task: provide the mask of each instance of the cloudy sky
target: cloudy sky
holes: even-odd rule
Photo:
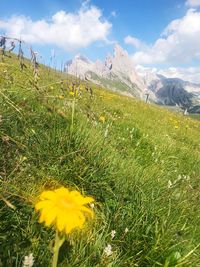
[[[0,33],[12,37],[20,38],[26,42],[24,49],[31,45],[42,56],[42,60],[47,64],[51,55],[55,53],[58,65],[71,58],[79,52],[84,54],[93,60],[100,59],[104,59],[108,52],[112,52],[114,44],[118,43],[129,52],[134,65],[144,66],[146,68],[156,68],[169,77],[178,77],[200,83],[200,0],[109,0],[43,0],[6,0],[1,3],[0,22]]]

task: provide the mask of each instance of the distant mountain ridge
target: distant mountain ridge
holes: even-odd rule
[[[199,113],[199,108],[196,107],[200,105],[200,85],[179,79],[180,78],[168,78],[154,71],[150,70],[146,70],[141,73],[140,69],[139,76],[143,77],[143,81],[150,91],[154,93],[156,98],[156,103],[164,105],[173,106],[178,106],[182,108],[187,110],[192,113]]]
[[[200,110],[194,107],[200,105],[200,85],[189,82],[176,78],[168,78],[152,70],[138,69],[133,67],[132,63],[127,51],[118,45],[115,45],[113,55],[108,55],[104,62],[99,60],[95,62],[90,61],[88,58],[80,54],[76,55],[73,59],[65,63],[65,71],[82,79],[86,79],[113,90],[127,95],[134,96],[141,99],[145,99],[147,94],[149,96],[149,101],[163,105],[178,106],[183,109],[187,109],[192,112]]]
[[[76,56],[71,60],[66,63],[65,67],[65,71],[70,74],[75,75],[83,79],[87,78],[95,82],[111,89],[117,91],[125,93],[141,98],[144,90],[146,89],[143,82],[142,78],[138,75],[133,67],[127,51],[123,50],[119,45],[116,45],[114,49],[114,54],[107,56],[104,62],[98,60],[95,62],[93,62],[81,55],[80,54]]]

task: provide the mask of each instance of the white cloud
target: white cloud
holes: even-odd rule
[[[187,6],[192,7],[196,7],[200,6],[200,0],[187,0],[186,3]]]
[[[9,36],[18,38],[21,37],[25,41],[32,43],[45,44],[51,44],[69,50],[77,49],[83,47],[87,47],[94,42],[98,41],[102,41],[107,42],[107,40],[112,24],[103,18],[101,10],[94,6],[87,7],[88,1],[84,1],[80,9],[77,13],[68,13],[62,10],[54,14],[50,20],[46,20],[42,19],[37,21],[34,21],[30,18],[23,16],[13,16],[6,20],[0,20],[0,28]]]
[[[177,78],[194,83],[200,84],[200,67],[184,67],[186,68],[180,67],[172,67],[161,69],[144,66],[140,65],[136,65],[135,67],[136,71],[139,75],[143,77],[145,76],[145,79],[148,79],[148,74],[150,75],[149,78],[152,79],[157,79],[156,74],[160,74],[168,78]]]
[[[161,63],[174,64],[188,63],[195,59],[200,59],[200,12],[193,9],[189,9],[186,14],[183,18],[172,21],[166,28],[160,38],[156,40],[154,44],[147,47],[138,51],[132,55],[133,62],[136,64],[156,64]]]
[[[188,81],[195,83],[199,83],[200,85],[200,67],[196,67],[180,68],[171,67],[167,69],[160,70],[157,72],[169,78],[179,78],[183,80]]]
[[[138,39],[129,35],[125,37],[124,42],[127,44],[129,44],[135,47],[136,48],[140,48],[142,46],[142,42]]]

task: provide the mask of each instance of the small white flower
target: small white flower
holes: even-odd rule
[[[125,230],[125,234],[128,233],[129,230],[126,226]]]
[[[93,210],[94,208],[94,203],[91,203],[90,206]]]
[[[113,254],[112,248],[110,244],[109,244],[105,247],[104,252],[108,258],[110,256]]]
[[[115,237],[116,233],[115,229],[114,231],[113,229],[111,232],[111,238],[113,239]]]
[[[34,263],[34,258],[32,253],[31,253],[27,256],[25,256],[23,263],[23,267],[32,267]]]

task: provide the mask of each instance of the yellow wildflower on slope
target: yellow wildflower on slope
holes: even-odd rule
[[[71,232],[75,228],[82,228],[85,221],[86,214],[93,216],[93,211],[84,205],[89,204],[95,200],[91,197],[85,197],[81,195],[78,191],[70,191],[66,188],[62,187],[52,191],[44,191],[40,196],[40,200],[35,206],[36,211],[40,211],[40,216],[39,221],[40,223],[44,222],[46,226],[54,225],[59,232],[63,231],[67,234]]]
[[[99,119],[100,122],[105,123],[105,117],[104,116],[100,116]]]
[[[72,91],[71,90],[69,94],[71,95],[69,96],[74,96],[76,94]]]

